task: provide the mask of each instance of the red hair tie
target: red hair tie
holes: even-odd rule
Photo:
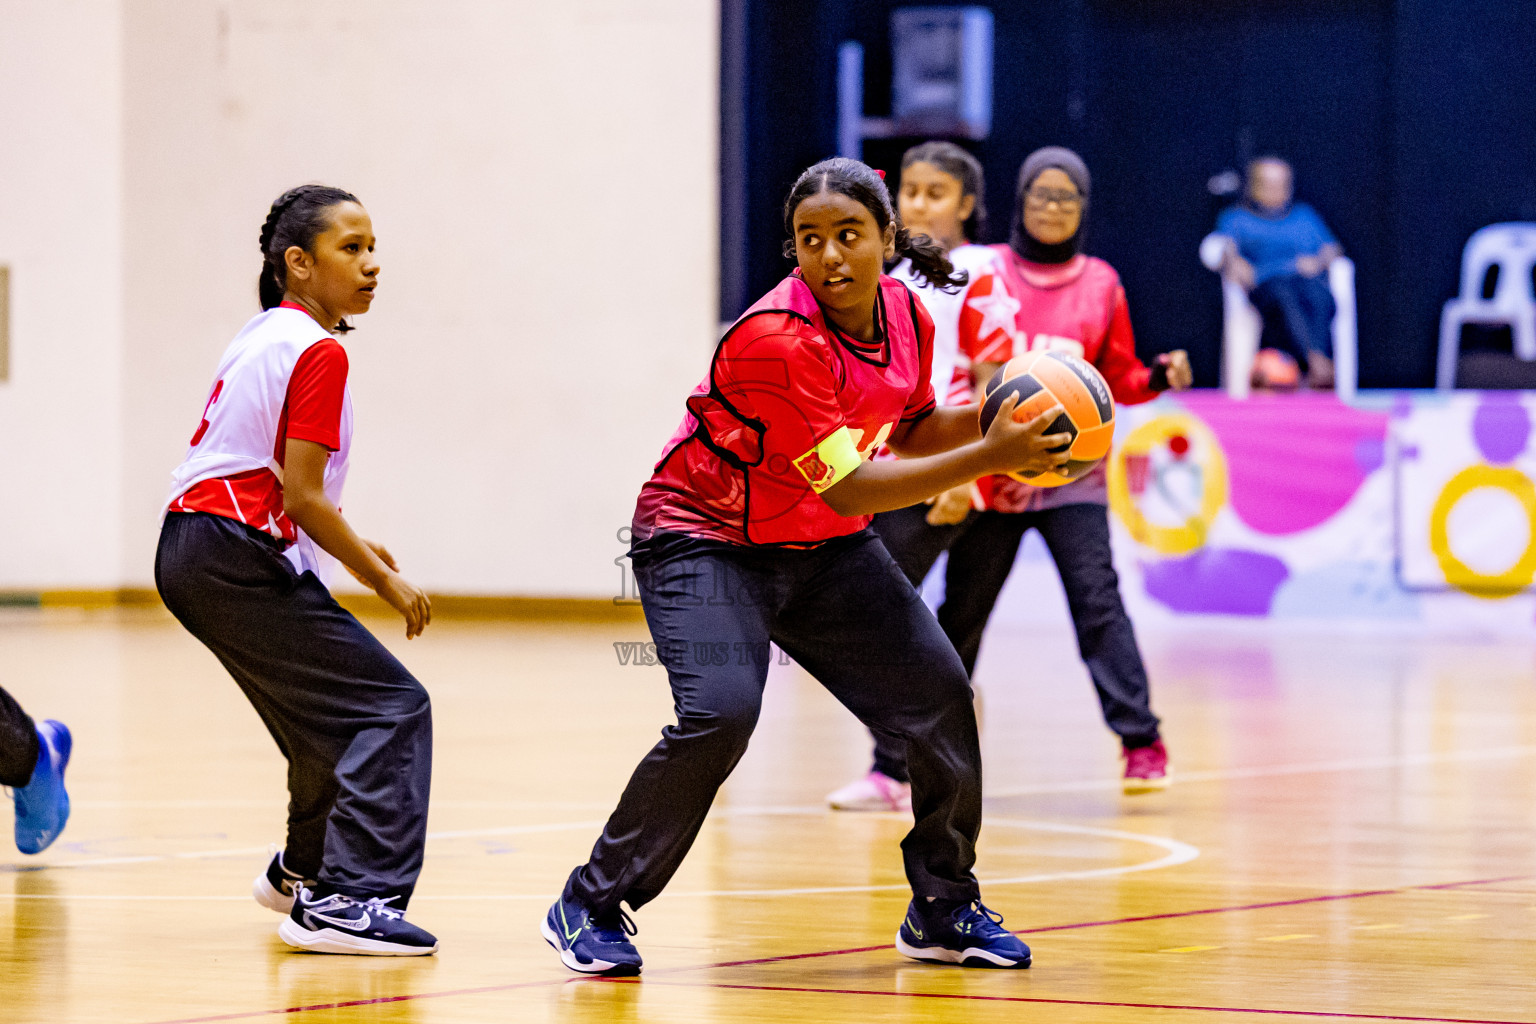
[[[880,169],[876,169],[875,172],[880,178],[883,181],[886,177],[885,171]]]

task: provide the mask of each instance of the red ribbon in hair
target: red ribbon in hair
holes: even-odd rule
[[[880,169],[875,169],[875,173],[879,176],[882,181],[885,179],[886,175],[885,171]]]

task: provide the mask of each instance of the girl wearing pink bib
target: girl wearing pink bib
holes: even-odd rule
[[[890,514],[877,524],[887,545],[914,583],[923,580],[942,551],[948,553],[945,596],[936,618],[957,650],[968,676],[974,671],[985,628],[1027,531],[1038,530],[1059,571],[1083,659],[1096,690],[1106,723],[1121,741],[1125,762],[1122,785],[1126,793],[1154,792],[1168,785],[1168,756],[1150,700],[1150,686],[1131,623],[1121,599],[1111,549],[1103,464],[1082,478],[1057,488],[1036,488],[997,474],[977,481],[979,503],[936,531],[921,519]],[[1103,375],[1117,403],[1146,403],[1164,390],[1190,387],[1191,372],[1185,351],[1165,352],[1149,367],[1138,359],[1124,291],[1117,273],[1107,262],[1081,253],[1091,187],[1088,169],[1074,152],[1048,146],[1028,156],[1019,173],[1010,243],[992,246],[993,260],[973,275],[959,305],[957,331],[960,360],[978,386],[1011,359],[1039,349],[1068,352],[1092,363]],[[899,741],[877,734],[875,764],[870,777],[884,792],[896,792],[906,777],[905,752]]]

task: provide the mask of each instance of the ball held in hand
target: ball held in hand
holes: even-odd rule
[[[1025,423],[1057,403],[1065,411],[1045,429],[1044,434],[1067,433],[1073,438],[1066,447],[1070,459],[1058,468],[1034,475],[1011,473],[1007,475],[1030,485],[1044,487],[1058,486],[1080,478],[1093,469],[1109,452],[1114,432],[1114,401],[1107,382],[1095,367],[1080,357],[1064,352],[1040,351],[1020,356],[1003,365],[985,386],[980,413],[981,431],[986,434],[1004,401],[1011,393],[1020,396],[1014,412],[1014,420]]]

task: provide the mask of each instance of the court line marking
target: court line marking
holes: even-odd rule
[[[922,992],[896,992],[892,991],[727,983],[695,983],[666,981],[648,983],[662,987],[734,989],[756,991],[855,995],[1040,1004],[1119,1008],[1172,1009],[1220,1013],[1238,1013],[1360,1020],[1418,1022],[1425,1024],[1532,1024],[1534,1022],[1421,1016],[1409,1016],[1306,1010],[1213,1006],[1193,1004],[1165,1004],[1119,1001],[1081,1000],[1061,998]],[[643,984],[639,978],[595,979],[610,984]]]
[[[1173,777],[1176,782],[1188,783],[1236,780],[1408,767],[1467,761],[1511,759],[1536,755],[1536,745],[1517,745],[1503,748],[1275,764],[1223,769],[1180,771]],[[272,801],[248,798],[210,799],[180,800],[81,800],[75,806],[97,808],[182,809],[224,806],[276,806]],[[1041,783],[984,791],[984,799],[1003,799],[1027,795],[1115,790],[1120,788],[1122,781],[1118,776],[1054,783]],[[611,805],[596,802],[490,801],[435,799],[432,806],[468,808],[480,806],[508,806],[590,808],[602,809]]]
[[[1459,762],[1513,759],[1536,755],[1536,745],[1520,745],[1500,748],[1333,760],[1198,771],[1177,770],[1169,775],[1175,784],[1252,779],[1411,767]],[[991,800],[1033,795],[1119,790],[1121,779],[1108,779],[1034,784],[985,792],[985,798]]]
[[[1198,909],[1093,921],[1044,926],[1014,930],[1014,934],[1029,935],[1220,914],[1322,903],[1392,895],[1403,895],[1418,891],[1442,891],[1536,877],[1527,875],[1431,884],[1324,895],[1286,900]],[[888,943],[879,945],[818,952],[792,954],[676,969],[682,971],[759,965],[796,960],[864,953],[890,948]]]
[[[1063,834],[1082,835],[1150,845],[1167,851],[1163,857],[1130,865],[1117,865],[1101,868],[997,878],[977,878],[980,884],[991,886],[1029,884],[1122,875],[1161,869],[1189,862],[1201,855],[1198,848],[1171,838],[1097,827],[991,817],[984,822],[984,827],[1014,828]],[[908,890],[911,884],[904,880],[899,883],[875,885],[810,887],[781,889],[682,891],[669,895],[703,897],[747,897],[815,895]]]
[[[1144,844],[1166,851],[1162,857],[1133,864],[997,878],[981,878],[977,881],[988,886],[1031,884],[1123,875],[1162,869],[1193,861],[1201,854],[1198,848],[1171,838],[1097,827],[994,817],[986,825],[997,828],[1013,828],[1058,834],[1081,835]],[[753,897],[821,895],[906,890],[911,885],[905,882],[871,885],[734,890],[681,890],[668,893],[672,897]],[[51,899],[67,901],[244,901],[250,897],[242,895],[203,896],[136,894],[34,894],[0,893],[0,899]],[[425,903],[452,901],[544,901],[552,899],[552,891],[526,894],[421,895],[416,902]],[[544,832],[591,827],[592,822],[583,822],[434,834],[431,838],[461,838],[492,834]],[[152,859],[223,857],[249,854],[251,850],[176,854],[153,858],[124,858],[53,865],[64,867],[95,866]],[[730,816],[811,814],[821,816],[830,813],[818,807],[811,812],[797,807],[734,808]]]
[[[232,858],[268,854],[268,845],[250,847],[145,855],[42,862],[35,865],[25,865],[23,869],[32,870],[43,868],[87,868],[181,860]],[[585,828],[601,828],[607,823],[605,818],[590,821],[507,826],[489,828],[429,833],[426,838],[429,842],[447,839],[472,838],[502,835],[531,834]]]
[[[447,991],[411,994],[275,1009],[238,1012],[209,1016],[160,1021],[152,1024],[201,1024],[378,1004],[491,993],[568,984],[608,982],[617,983],[628,979],[561,978]],[[1422,891],[1440,891],[1535,877],[1531,876],[1506,876],[1499,878],[1430,884],[1393,889],[1327,895],[1298,900],[1203,909],[1126,918],[1048,926],[1015,932],[1024,935],[1256,909]],[[700,971],[887,950],[892,948],[888,942],[880,945],[666,969],[649,972],[648,978]],[[1459,1019],[1450,1018],[1356,1017],[1362,1019],[1422,1021],[1431,1024],[1536,1024],[1531,1022]],[[1321,1016],[1348,1017],[1344,1014],[1318,1014],[1314,1011],[1270,1011],[1251,1010],[1238,1012],[1312,1014]],[[1144,1004],[1101,1003],[1093,1005],[1139,1007]],[[832,993],[859,994],[850,990],[832,989]]]
[[[172,853],[39,862],[20,866],[16,871],[29,871],[50,868],[86,868],[192,859],[211,859],[269,855],[269,846],[258,846]],[[454,839],[541,833],[580,829],[601,829],[607,824],[607,818],[584,821],[533,824],[432,832],[425,837],[428,842]],[[831,813],[824,807],[766,805],[761,807],[725,808],[710,812],[712,817],[817,813]],[[0,864],[0,872],[8,867]]]

